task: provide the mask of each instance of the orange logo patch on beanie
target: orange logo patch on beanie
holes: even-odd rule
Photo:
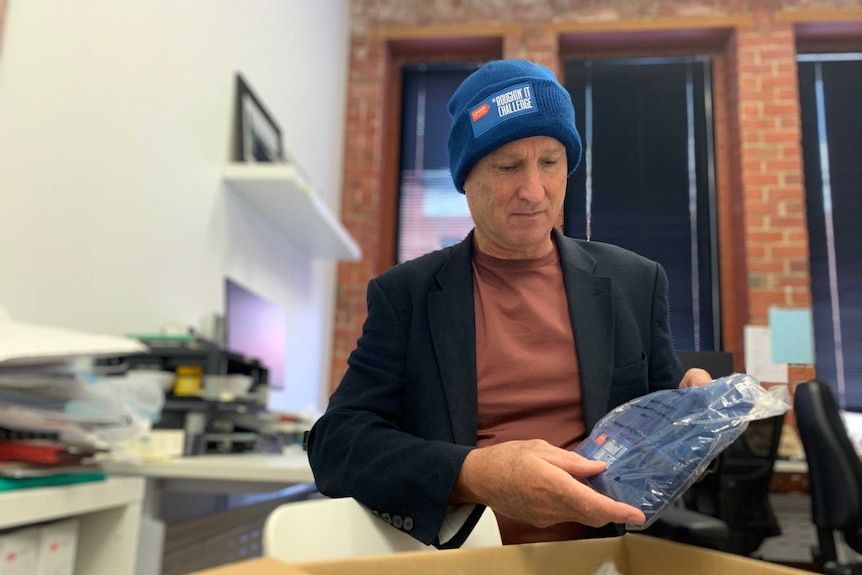
[[[472,121],[477,121],[487,114],[490,109],[489,104],[484,104],[479,107],[473,110],[471,114]]]

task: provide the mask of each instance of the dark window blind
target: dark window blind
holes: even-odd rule
[[[862,87],[862,56],[844,55],[803,55],[798,65],[803,141],[803,152],[810,253],[810,268],[815,347],[815,365],[817,376],[832,386],[841,407],[857,411],[862,410],[862,225],[862,106],[860,102]]]
[[[564,230],[567,235],[619,245],[661,263],[668,275],[672,333],[677,349],[712,351],[720,349],[714,187],[712,179],[712,152],[710,70],[709,60],[701,58],[610,61],[574,61],[566,64],[566,86],[572,95],[576,113],[576,122],[584,143],[584,156],[580,168],[570,177],[564,215]]]
[[[462,240],[472,228],[473,224],[464,196],[455,189],[449,170],[447,143],[451,120],[447,109],[448,100],[463,80],[479,66],[474,63],[407,65],[403,69],[401,149],[397,249],[397,262],[403,262]]]

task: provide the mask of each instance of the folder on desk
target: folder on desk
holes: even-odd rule
[[[75,445],[56,440],[30,439],[0,439],[0,467],[3,463],[12,462],[23,462],[47,465],[65,465],[80,464],[85,460],[93,457],[98,453],[94,448]]]
[[[95,463],[82,464],[78,465],[57,465],[35,464],[23,462],[0,462],[0,477],[11,479],[40,478],[62,475],[69,475],[90,474],[99,473],[103,471],[100,465]]]
[[[9,320],[0,320],[0,367],[22,365],[33,365],[64,362],[78,357],[99,357],[145,353],[149,350],[146,345],[136,340],[125,337],[94,334]]]
[[[107,476],[103,471],[95,471],[97,472],[64,474],[41,477],[11,478],[0,477],[0,492],[18,489],[63,485],[105,480]]]

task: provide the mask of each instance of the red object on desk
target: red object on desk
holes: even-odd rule
[[[0,461],[19,461],[52,464],[65,464],[78,463],[87,457],[92,457],[92,453],[78,450],[62,443],[42,440],[0,440]]]

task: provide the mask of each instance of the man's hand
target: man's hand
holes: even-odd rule
[[[678,387],[681,389],[700,386],[712,381],[713,379],[707,371],[699,368],[691,368],[685,372],[684,376]]]
[[[611,522],[618,523],[644,524],[645,515],[637,508],[613,500],[597,492],[577,478],[593,476],[606,469],[606,463],[589,460],[574,452],[554,447],[543,440],[511,441],[471,451],[465,460],[451,498],[452,503],[480,503],[518,521],[542,528],[563,522],[573,521],[597,528]]]

